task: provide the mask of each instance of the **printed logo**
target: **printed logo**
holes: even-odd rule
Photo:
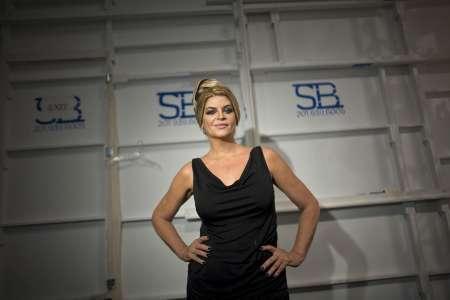
[[[61,100],[57,101],[45,100],[41,97],[37,97],[34,99],[36,103],[35,107],[38,115],[35,119],[34,132],[50,131],[54,131],[70,129],[80,129],[85,128],[85,120],[83,117],[81,107],[81,99],[77,96],[73,96],[73,98],[69,98],[68,101]]]
[[[159,127],[172,126],[176,126],[189,125],[196,124],[195,114],[193,108],[193,91],[174,91],[172,92],[161,92],[157,93],[159,101],[159,118],[158,125]]]
[[[297,108],[297,118],[306,117],[311,117],[333,115],[341,115],[345,114],[345,110],[340,98],[337,94],[336,85],[330,82],[318,82],[314,83],[300,83],[292,84],[295,96],[299,98],[299,101],[296,106]]]

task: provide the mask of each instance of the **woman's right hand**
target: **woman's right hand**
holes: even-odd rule
[[[183,257],[186,262],[191,262],[189,261],[193,260],[201,264],[205,262],[204,260],[199,257],[202,257],[207,258],[208,253],[207,253],[210,249],[210,247],[202,243],[208,240],[208,236],[200,236],[200,237],[192,241],[190,245],[186,247]]]

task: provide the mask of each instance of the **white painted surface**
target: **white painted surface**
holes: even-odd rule
[[[116,48],[115,79],[161,74],[182,74],[183,78],[122,82],[116,86],[120,146],[120,154],[142,151],[141,160],[120,162],[122,215],[125,220],[148,219],[156,203],[166,192],[172,178],[183,164],[207,151],[207,142],[191,116],[189,125],[158,127],[159,114],[174,114],[174,108],[159,106],[158,92],[191,91],[197,79],[210,76],[225,81],[242,100],[238,72],[189,76],[190,72],[206,69],[237,69],[239,60],[232,39],[235,35],[231,8],[228,14],[201,16],[191,11],[208,9],[202,1],[119,1],[105,12],[103,1],[61,2],[48,1],[42,4],[17,1],[11,18],[38,18],[38,22],[11,25],[11,38],[8,44],[12,80],[16,81],[11,101],[7,102],[7,148],[16,150],[8,153],[4,179],[3,222],[14,223],[103,216],[104,194],[104,157],[102,148],[48,149],[61,146],[103,144],[105,131],[104,78],[106,68],[102,56],[105,44],[104,14],[114,14],[112,31]],[[395,191],[399,185],[388,137],[386,116],[376,68],[317,70],[261,73],[252,77],[258,124],[264,143],[279,151],[298,175],[319,198],[330,199],[326,205],[348,196],[353,201],[371,201],[367,194],[384,190]],[[419,299],[414,278],[414,264],[402,207],[393,195],[396,205],[324,210],[309,257],[300,268],[287,270],[292,299]],[[5,290],[0,296],[7,299],[22,298],[45,299],[86,298],[105,291],[104,230],[102,222],[14,227],[6,228],[5,246],[0,246],[0,267],[4,266]],[[278,45],[285,63],[312,63],[343,59],[387,58],[402,52],[398,24],[387,10],[357,9],[357,10],[286,12],[280,14]],[[123,240],[123,286],[126,299],[184,297],[186,282],[186,265],[177,258],[158,237],[148,221],[124,223]],[[420,66],[420,84],[426,95],[438,155],[442,162],[443,181],[450,190],[450,153],[448,101],[450,64]],[[408,44],[415,54],[448,54],[448,6],[441,5],[429,9],[408,7],[404,16]],[[51,100],[70,99],[74,94],[81,95],[86,128],[78,131],[43,132],[38,135],[32,132],[35,110],[33,99],[39,95]],[[432,272],[449,272],[448,239],[434,203],[419,206],[418,222],[427,268]],[[333,82],[345,109],[345,114],[326,117],[298,118],[293,83]],[[387,69],[387,90],[400,126],[421,125],[413,87],[406,66]],[[427,191],[431,186],[431,175],[419,127],[400,129],[408,183],[412,190]],[[275,36],[268,14],[250,14],[248,20],[251,66],[275,62]],[[296,233],[297,217],[277,191],[277,207],[286,212],[279,214],[279,244],[288,249]],[[198,235],[200,222],[178,218],[173,222],[187,244]],[[449,299],[448,275],[432,276],[434,299]],[[407,277],[324,288],[307,288],[316,285],[396,276]],[[245,109],[241,101],[242,119],[236,137],[242,137],[245,130]],[[181,209],[179,214],[195,209],[192,197]],[[81,55],[84,59],[48,61],[54,55],[60,58]],[[331,132],[311,135],[289,135],[321,130]],[[175,45],[200,41],[215,41],[211,44]],[[98,80],[79,80],[74,77],[95,76]],[[185,115],[193,114],[192,106],[185,105]],[[88,19],[66,19],[75,13]],[[42,150],[27,152],[19,149],[34,147]],[[354,128],[367,128],[359,131],[335,132]],[[46,22],[45,18],[65,20],[61,22]],[[173,98],[170,103],[180,105],[179,99]],[[71,81],[54,81],[73,76]]]

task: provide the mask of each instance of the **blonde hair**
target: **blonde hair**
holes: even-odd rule
[[[236,98],[230,89],[224,85],[219,81],[215,79],[203,79],[198,82],[193,95],[194,109],[195,115],[199,126],[202,127],[203,120],[203,116],[207,100],[211,97],[216,96],[226,96],[230,101],[236,116],[236,125],[238,125],[240,118],[240,114],[239,105]]]

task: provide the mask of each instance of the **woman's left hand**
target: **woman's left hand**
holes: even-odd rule
[[[271,245],[265,245],[260,248],[263,251],[270,251],[273,255],[265,261],[261,267],[261,271],[266,271],[267,275],[277,277],[288,265],[293,267],[297,267],[303,262],[304,258],[301,254],[293,252],[288,252],[280,248],[275,247]]]

